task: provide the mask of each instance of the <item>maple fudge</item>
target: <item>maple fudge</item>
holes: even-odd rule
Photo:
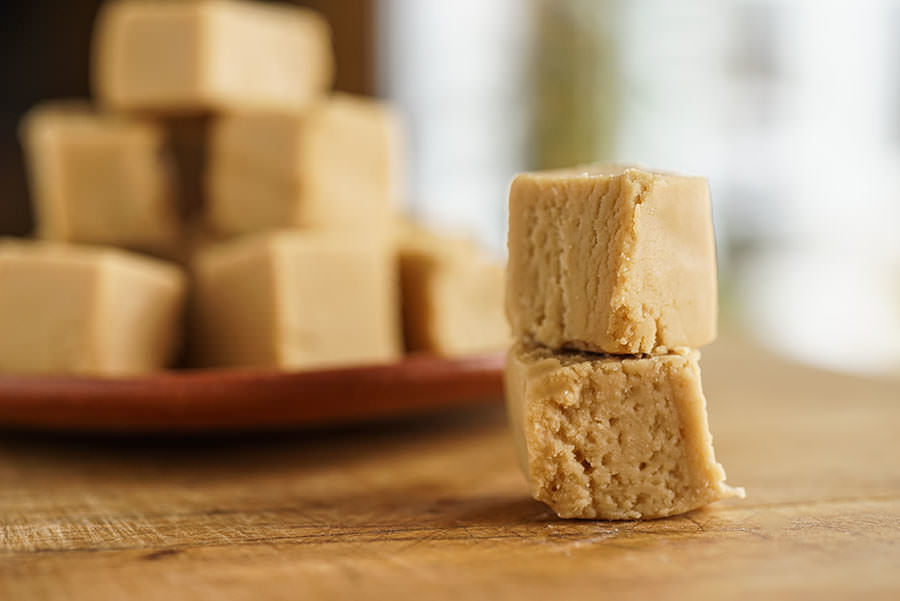
[[[660,347],[699,347],[715,339],[717,314],[716,261],[708,184],[704,178],[676,175],[617,165],[595,165],[562,170],[519,174],[512,182],[509,197],[508,269],[506,309],[515,337],[529,337],[546,346],[622,354],[649,353]]]
[[[101,10],[95,25],[92,53],[92,82],[95,95],[106,106],[118,110],[182,113],[263,108],[300,108],[308,105],[330,87],[333,75],[333,62],[329,27],[324,19],[312,11],[288,5],[226,0],[168,1],[118,0],[106,4]]]
[[[152,122],[94,112],[87,105],[70,102],[51,102],[40,105],[29,112],[21,123],[20,133],[27,161],[37,236],[47,240],[115,245],[142,250],[160,250],[170,247],[178,238],[180,229],[174,178],[164,129]]]
[[[518,342],[509,352],[506,370],[507,406],[520,460],[530,484],[532,495],[552,508],[562,518],[632,519],[665,517],[693,510],[714,501],[743,495],[743,490],[726,486],[724,469],[715,460],[701,385],[697,351],[646,356],[618,357],[567,351],[555,352],[532,343]]]
[[[185,292],[185,279],[181,270],[164,262],[119,250],[51,243],[2,240],[0,244],[0,343],[0,372],[25,373],[68,373],[102,375],[119,375],[153,371],[167,366],[176,355],[180,340],[181,311]]]
[[[425,352],[447,356],[499,351],[506,348],[510,341],[509,329],[503,313],[503,304],[505,268],[502,262],[486,255],[480,248],[464,239],[447,238],[414,226],[401,226],[403,230],[398,243],[402,297],[404,337],[408,351]]]
[[[329,233],[288,231],[254,235],[210,246],[199,251],[194,261],[195,303],[192,319],[192,361],[200,366],[260,366],[298,368],[392,361],[400,354],[399,308],[395,262],[386,239]]]
[[[381,102],[344,94],[335,94],[306,113],[268,112],[223,116],[213,125],[207,181],[207,216],[212,229],[224,234],[237,234],[284,227],[386,227],[392,214],[392,205],[399,193],[400,154],[399,147],[399,123],[393,111]]]

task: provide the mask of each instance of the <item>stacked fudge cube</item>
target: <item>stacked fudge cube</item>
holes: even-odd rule
[[[619,165],[598,165],[563,170],[520,174],[510,188],[506,310],[515,340],[508,356],[506,372],[507,406],[521,464],[535,498],[548,504],[561,517],[619,519],[657,518],[685,512],[744,492],[726,485],[724,469],[715,460],[708,425],[696,348],[715,339],[717,308],[715,249],[707,180]]]
[[[22,120],[20,135],[27,161],[38,240],[0,243],[0,330],[13,333],[0,340],[0,372],[69,372],[113,375],[158,369],[184,358],[190,366],[305,368],[394,361],[404,351],[400,291],[410,291],[402,312],[410,316],[406,350],[450,355],[505,347],[508,337],[495,326],[502,322],[502,267],[435,235],[427,249],[399,232],[395,205],[402,195],[403,166],[400,121],[391,107],[375,99],[331,92],[334,64],[328,23],[317,13],[291,5],[234,0],[159,1],[114,0],[103,5],[94,27],[91,62],[93,101],[51,101],[35,107]]]

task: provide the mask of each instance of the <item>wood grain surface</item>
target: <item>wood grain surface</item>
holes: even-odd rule
[[[560,521],[529,496],[517,467],[502,411],[495,407],[373,426],[238,437],[83,437],[5,432],[0,443],[0,599],[422,599],[745,599],[900,599],[900,387],[897,383],[858,379],[792,366],[739,345],[717,344],[704,353],[704,375],[717,451],[733,484],[747,487],[747,500],[731,500],[681,517],[649,522]]]

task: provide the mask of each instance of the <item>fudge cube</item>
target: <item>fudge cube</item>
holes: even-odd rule
[[[649,353],[660,347],[698,347],[712,341],[716,336],[717,302],[715,249],[707,180],[616,165],[596,165],[563,170],[519,174],[511,184],[509,203],[509,257],[506,309],[515,337],[528,337],[552,348],[567,348],[619,354]]]
[[[116,245],[140,250],[161,251],[171,246],[179,236],[178,212],[170,157],[167,152],[165,131],[152,122],[96,113],[85,105],[69,102],[57,102],[41,105],[30,111],[22,121],[20,133],[27,161],[37,236],[47,240]]]
[[[326,21],[314,12],[289,5],[227,0],[170,1],[118,0],[106,4],[101,10],[95,25],[92,53],[92,82],[95,95],[105,105],[115,110],[150,111],[161,113],[194,113],[212,110],[236,110],[258,108],[296,108],[308,105],[330,86],[333,74],[333,62],[329,28]]]
[[[520,460],[534,497],[550,506],[561,518],[635,519],[663,517],[686,512],[717,500],[744,495],[743,490],[726,486],[724,469],[715,460],[701,385],[698,352],[632,357],[605,356],[569,351],[555,352],[532,343],[518,342],[509,352],[506,370],[507,406]]]
[[[167,366],[178,351],[182,306],[185,293],[185,277],[179,269],[160,261],[114,249],[36,242],[17,242],[5,240],[0,242],[0,352],[0,372],[25,373],[69,373],[113,376],[151,371]]]
[[[503,311],[505,268],[502,262],[485,255],[478,247],[467,240],[443,237],[416,226],[403,225],[398,245],[402,298],[404,338],[407,350],[449,356],[499,351],[508,347],[510,340],[509,330]]]
[[[194,262],[195,304],[193,313],[192,352],[194,363],[203,366],[262,366],[286,368],[302,368],[392,361],[400,354],[399,314],[396,269],[386,238],[297,231],[261,234],[206,247],[198,252]]]
[[[207,181],[207,216],[212,229],[223,234],[237,234],[287,227],[388,227],[393,201],[399,194],[399,174],[401,161],[399,149],[399,123],[393,111],[384,103],[344,94],[336,94],[305,113],[269,112],[222,116],[213,127]]]

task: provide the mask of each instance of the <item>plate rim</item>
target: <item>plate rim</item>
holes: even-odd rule
[[[0,429],[111,432],[167,432],[257,430],[341,423],[427,412],[446,408],[496,403],[503,397],[502,374],[506,353],[486,353],[459,357],[444,357],[427,354],[411,354],[396,362],[302,370],[284,370],[254,367],[168,370],[132,376],[114,377],[71,375],[0,374]]]

